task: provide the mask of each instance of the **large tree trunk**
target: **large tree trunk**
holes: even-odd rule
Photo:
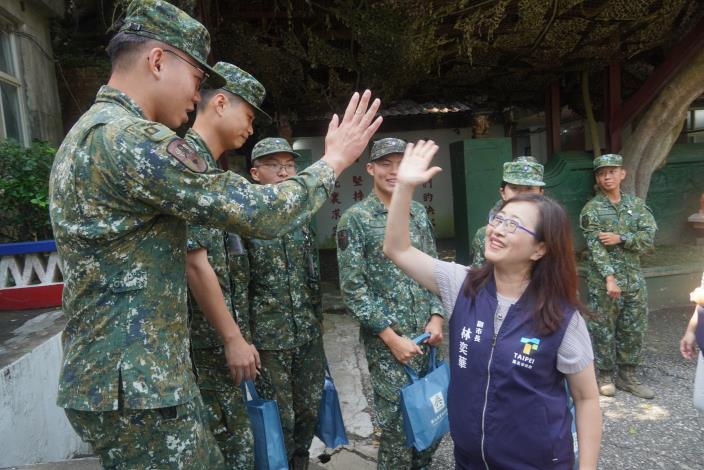
[[[646,198],[653,172],[665,164],[666,159],[683,126],[689,106],[697,98],[704,93],[704,49],[700,49],[690,61],[680,69],[670,82],[662,89],[642,116],[622,149],[627,176],[623,186],[624,190]]]

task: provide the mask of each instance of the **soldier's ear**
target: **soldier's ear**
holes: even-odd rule
[[[254,167],[250,168],[250,174],[252,178],[255,182],[260,182],[260,177],[258,174],[258,168],[253,166]]]
[[[371,176],[374,176],[374,167],[373,163],[369,162],[370,163],[366,163],[366,169],[367,173]]]
[[[216,93],[214,97],[213,97],[211,101],[214,107],[216,114],[221,117],[224,115],[225,108],[229,105],[228,100],[226,96],[222,93]]]
[[[148,68],[151,74],[155,76],[155,78],[160,79],[161,77],[161,72],[164,53],[163,49],[156,47],[149,50],[147,57]]]

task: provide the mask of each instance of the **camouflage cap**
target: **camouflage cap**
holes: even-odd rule
[[[602,167],[619,167],[623,166],[623,159],[621,155],[615,154],[604,154],[594,159],[593,164],[593,172]]]
[[[537,159],[535,157],[531,156],[517,156],[511,161],[516,162],[524,162],[539,163]]]
[[[301,155],[294,151],[286,139],[282,138],[266,138],[259,141],[253,148],[251,156],[251,161],[252,161],[265,156],[278,153],[289,153],[295,158],[299,158]]]
[[[225,79],[206,63],[210,48],[210,36],[205,27],[186,13],[168,2],[160,0],[133,0],[127,7],[126,15],[119,32],[137,35],[157,40],[177,48],[192,57],[203,69],[208,76],[207,81],[208,85],[214,87],[222,87],[225,83]]]
[[[395,153],[403,154],[407,145],[407,142],[401,139],[395,138],[384,138],[374,142],[370,154],[370,161],[374,161],[387,155]]]
[[[507,183],[523,186],[536,186],[540,187],[545,186],[543,179],[544,166],[532,157],[518,157],[512,161],[503,164],[503,181]]]
[[[267,123],[272,121],[271,117],[260,108],[265,98],[266,92],[265,87],[250,74],[236,66],[225,62],[218,62],[213,68],[226,79],[226,84],[221,87],[225,90],[242,98],[254,108],[258,117]]]

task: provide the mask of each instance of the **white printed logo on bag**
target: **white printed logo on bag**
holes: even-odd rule
[[[439,392],[429,398],[432,404],[434,411],[436,414],[442,412],[445,408],[446,407],[444,399],[442,392]]]

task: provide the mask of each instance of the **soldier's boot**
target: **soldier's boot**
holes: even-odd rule
[[[613,380],[613,371],[607,370],[599,370],[597,379],[599,391],[600,394],[604,396],[611,397],[615,396],[615,386]]]
[[[635,366],[620,366],[616,379],[615,384],[618,389],[628,392],[638,397],[646,399],[652,399],[655,395],[653,390],[648,386],[644,384],[637,378]]]
[[[305,455],[301,454],[294,454],[294,455],[289,464],[290,470],[308,470],[309,460],[309,455],[306,453]]]

